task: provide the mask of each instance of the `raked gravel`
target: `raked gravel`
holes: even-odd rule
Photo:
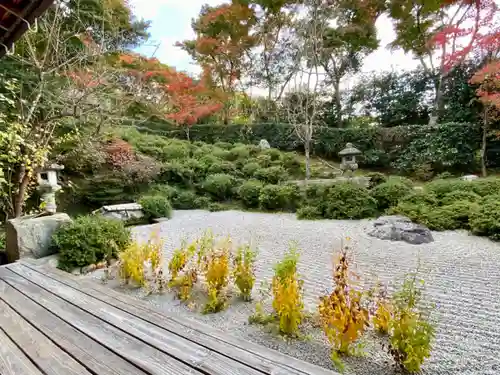
[[[331,289],[331,268],[333,251],[339,248],[341,239],[349,237],[357,273],[371,282],[380,280],[394,286],[409,271],[415,268],[419,259],[423,277],[426,281],[426,297],[437,305],[432,317],[437,325],[437,335],[432,356],[424,365],[423,374],[443,375],[500,375],[500,244],[479,237],[468,235],[465,231],[433,232],[435,243],[418,245],[380,240],[367,235],[367,229],[372,226],[373,220],[349,221],[298,221],[293,214],[271,214],[230,211],[212,213],[199,210],[175,212],[172,219],[157,225],[134,227],[133,232],[138,239],[147,240],[154,231],[159,231],[165,243],[164,251],[165,263],[169,260],[173,249],[179,246],[183,238],[190,240],[198,238],[209,228],[217,235],[230,235],[234,242],[252,242],[258,250],[257,267],[257,290],[260,282],[271,280],[273,264],[282,258],[291,241],[296,241],[300,250],[299,272],[304,280],[304,293],[307,307],[312,311],[320,295]],[[164,312],[186,316],[213,326],[228,333],[333,370],[330,358],[330,349],[318,328],[308,327],[306,339],[287,342],[263,327],[247,324],[248,316],[254,312],[254,305],[235,301],[227,310],[217,314],[205,315],[193,311],[173,298],[172,294],[145,296],[140,290],[119,288],[123,292],[135,295]],[[346,359],[346,374],[365,375],[384,375],[396,373],[391,359],[385,352],[379,338],[366,339],[365,356]],[[110,287],[116,287],[115,283],[109,283]]]

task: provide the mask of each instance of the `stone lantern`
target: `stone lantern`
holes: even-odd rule
[[[61,165],[56,164],[52,164],[45,167],[39,171],[37,177],[38,181],[38,185],[37,190],[40,192],[42,200],[45,203],[44,212],[50,214],[54,214],[57,208],[56,204],[55,193],[62,188],[58,183],[58,171],[59,171],[65,168]]]
[[[351,143],[347,143],[345,148],[339,152],[339,156],[341,157],[341,161],[340,168],[343,174],[347,171],[351,171],[351,175],[357,168],[358,170],[358,165],[356,161],[356,156],[362,154],[360,150],[356,149]]]

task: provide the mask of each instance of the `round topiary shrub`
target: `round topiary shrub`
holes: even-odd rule
[[[262,151],[261,155],[266,155],[270,157],[271,161],[280,160],[281,158],[281,151],[275,148],[271,148]]]
[[[164,196],[158,195],[148,195],[150,196],[145,196],[140,199],[139,202],[147,219],[151,220],[157,218],[171,218],[172,212],[172,207],[168,198]]]
[[[240,186],[238,190],[238,194],[244,205],[249,208],[258,207],[259,205],[259,197],[262,189],[264,185],[261,181],[257,180],[250,180],[245,182]]]
[[[247,146],[243,145],[235,147],[229,150],[228,160],[235,161],[239,159],[248,159],[250,156],[250,150]]]
[[[207,174],[211,175],[216,174],[222,173],[227,174],[234,174],[236,169],[236,167],[232,162],[228,161],[220,160],[222,161],[217,161],[210,165],[207,170]]]
[[[469,221],[472,232],[477,235],[484,236],[488,236],[491,240],[500,241],[500,195],[493,195],[487,197],[480,201],[477,209],[471,212]]]
[[[171,198],[172,206],[176,209],[194,209],[198,208],[196,202],[197,196],[195,192],[191,190],[177,190],[176,194]]]
[[[369,185],[369,189],[371,189],[383,183],[387,182],[387,178],[383,173],[377,172],[371,172],[366,174],[366,177],[370,178]]]
[[[267,185],[262,188],[260,193],[259,200],[260,207],[266,210],[275,210],[280,209],[282,204],[281,197],[281,187],[278,185]]]
[[[301,171],[302,165],[301,161],[298,156],[295,152],[282,152],[281,155],[281,162],[283,166],[288,172],[288,173],[293,174],[300,173]]]
[[[479,201],[481,197],[477,194],[473,192],[468,191],[456,190],[458,191],[453,191],[449,193],[445,194],[441,200],[442,205],[449,205],[459,201],[477,202]]]
[[[210,198],[205,196],[197,196],[195,200],[194,199],[194,204],[193,204],[195,208],[199,208],[201,209],[208,208],[209,206],[212,202]]]
[[[376,216],[377,211],[377,202],[374,198],[370,196],[368,189],[351,183],[339,183],[329,188],[326,196],[325,209],[325,217],[332,219],[359,219]]]
[[[371,190],[371,196],[377,201],[377,205],[380,210],[385,210],[393,206],[397,205],[399,200],[413,191],[413,189],[407,185],[401,182],[392,181],[388,181],[379,185],[375,187]]]
[[[457,179],[442,179],[440,180],[436,180],[432,181],[425,185],[425,190],[433,193],[439,198],[437,199],[442,199],[445,195],[453,191],[459,191],[457,190],[466,191],[473,191],[472,186],[474,185],[468,181],[464,181]]]
[[[264,168],[269,167],[271,164],[272,160],[271,156],[265,154],[261,154],[257,156],[256,159],[260,166]]]
[[[103,261],[110,258],[117,258],[119,252],[123,251],[130,244],[130,233],[122,221],[105,218],[99,215],[88,215],[79,217],[72,222],[62,226],[53,234],[52,238],[51,247],[59,253],[58,267],[66,271],[70,271],[74,268],[79,267],[83,267]]]
[[[225,200],[229,199],[232,195],[232,191],[236,184],[236,179],[232,175],[226,174],[215,174],[207,176],[202,186],[205,191],[209,193],[213,196],[219,199]]]
[[[402,198],[398,201],[398,205],[402,203],[405,204],[422,205],[434,207],[432,206],[438,206],[439,202],[435,194],[428,192],[415,190],[410,193]]]
[[[253,177],[265,182],[272,184],[276,184],[280,182],[284,181],[288,178],[288,174],[284,168],[280,166],[271,166],[273,167],[263,168],[257,169],[254,173]]]
[[[322,211],[320,207],[316,206],[304,206],[297,209],[296,215],[299,220],[314,220],[321,219],[322,217]]]
[[[245,164],[242,169],[242,173],[246,176],[249,177],[253,176],[256,171],[261,168],[258,162],[250,162],[246,164]]]

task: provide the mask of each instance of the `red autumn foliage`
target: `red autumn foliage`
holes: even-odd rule
[[[179,72],[172,68],[164,65],[154,58],[147,58],[143,56],[130,54],[120,56],[120,61],[129,67],[129,74],[138,78],[141,84],[153,86],[161,92],[161,107],[164,117],[171,120],[181,125],[191,125],[196,123],[200,119],[209,116],[222,108],[222,104],[210,89],[208,89],[204,80],[196,81],[183,72]]]
[[[125,141],[120,139],[114,139],[106,144],[103,148],[106,155],[106,162],[115,168],[120,169],[133,162],[136,158],[135,153],[131,145]]]
[[[497,51],[500,47],[500,27],[498,15],[499,7],[496,0],[445,0],[442,5],[445,7],[453,6],[455,7],[446,9],[452,16],[449,23],[443,26],[440,31],[436,33],[430,41],[432,47],[441,49],[442,66],[445,73],[462,62],[469,56],[473,54],[479,55],[483,55],[488,52]]]
[[[471,84],[480,85],[476,91],[480,101],[486,106],[493,106],[500,110],[500,60],[496,60],[491,62],[474,74],[470,81]]]

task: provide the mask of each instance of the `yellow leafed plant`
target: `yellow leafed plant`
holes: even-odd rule
[[[339,354],[348,354],[351,352],[353,343],[360,338],[368,326],[369,322],[369,316],[368,309],[363,307],[362,300],[363,294],[351,286],[348,256],[348,247],[343,245],[334,263],[334,278],[335,288],[331,294],[320,298],[320,302],[318,308],[322,327],[325,334],[332,346],[332,358],[337,365],[341,366],[339,359]]]
[[[198,272],[195,264],[193,266],[193,259],[197,249],[197,242],[195,241],[189,244],[183,242],[180,248],[175,250],[168,266],[169,272],[170,274],[169,287],[176,289],[178,298],[186,302],[191,296],[192,289],[197,280]]]
[[[126,282],[132,281],[141,287],[148,286],[148,283],[153,281],[159,285],[163,285],[161,280],[148,280],[148,266],[154,275],[163,275],[160,269],[162,265],[162,244],[156,232],[146,243],[141,243],[134,241],[122,252],[119,255],[119,263],[118,274],[120,278]]]
[[[283,334],[290,336],[298,336],[299,328],[303,318],[303,311],[302,286],[303,282],[299,278],[297,271],[297,264],[299,255],[296,249],[292,247],[282,260],[274,267],[275,273],[272,282],[273,303],[272,303],[273,309],[277,316],[279,321],[279,331]]]
[[[224,309],[226,300],[225,294],[225,290],[229,283],[230,271],[229,264],[230,256],[231,242],[229,238],[220,242],[216,248],[207,249],[203,256],[202,261],[204,274],[208,289],[208,301],[204,308],[204,313],[211,313],[220,311]]]
[[[256,255],[249,245],[239,246],[233,262],[233,275],[234,281],[240,292],[241,298],[245,301],[250,301],[253,287],[255,282],[255,263]]]

